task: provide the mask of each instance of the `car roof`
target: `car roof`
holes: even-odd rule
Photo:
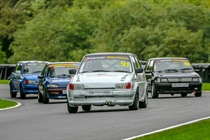
[[[49,61],[40,61],[32,60],[29,60],[25,61],[18,61],[18,63],[37,63],[35,62],[43,63],[47,63]]]
[[[100,53],[93,53],[87,54],[84,56],[89,56],[102,55],[136,55],[132,53],[118,52],[102,52]]]
[[[48,62],[48,64],[63,64],[70,63],[75,64],[79,64],[81,62]]]
[[[189,60],[187,58],[181,57],[158,57],[156,58],[151,58],[148,60],[155,60],[168,59],[185,59]]]

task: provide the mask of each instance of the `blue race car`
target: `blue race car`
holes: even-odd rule
[[[39,80],[38,93],[38,102],[41,103],[45,103],[43,104],[49,103],[49,99],[66,99],[66,88],[69,83],[71,78],[74,75],[70,75],[69,72],[70,69],[78,69],[79,65],[79,62],[50,62],[52,63],[48,63],[44,68],[41,74],[41,75],[38,76]]]
[[[10,78],[9,87],[10,85],[10,95],[13,99],[14,98],[17,96],[17,92],[20,92],[20,98],[23,99],[25,98],[27,94],[37,94],[38,92],[38,80],[39,82],[38,75],[40,75],[40,74],[46,63],[46,61],[19,61],[16,65],[11,74],[9,78]]]

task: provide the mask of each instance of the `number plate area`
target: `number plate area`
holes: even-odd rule
[[[111,95],[111,92],[109,91],[89,91],[88,94],[91,95],[95,95],[97,96],[100,95],[98,96],[103,95]]]
[[[172,83],[172,87],[189,87],[189,83]]]

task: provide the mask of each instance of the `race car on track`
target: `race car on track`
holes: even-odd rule
[[[9,77],[10,81],[9,83],[10,89],[10,95],[13,99],[14,98],[17,96],[17,92],[20,92],[20,98],[23,99],[25,98],[27,94],[37,94],[38,92],[37,87],[38,89],[38,80],[39,82],[38,76],[41,72],[47,62],[43,61],[19,61],[16,65],[11,74]]]
[[[79,65],[79,62],[49,62],[51,63],[47,63],[42,72],[41,75],[38,76],[39,80],[38,91],[38,102],[41,103],[45,103],[43,104],[49,103],[49,99],[66,99],[66,88],[70,80],[73,75],[71,75],[69,74],[69,70],[74,69],[74,70],[78,69]]]
[[[177,57],[163,57],[161,58],[152,58],[148,60],[146,65],[145,67],[145,71],[149,87],[148,89],[151,94],[152,98],[158,98],[159,94],[169,94],[173,95],[176,94],[180,94],[182,98],[187,96],[187,94],[191,94],[193,93],[195,97],[200,97],[202,94],[202,79],[199,74],[196,73],[191,65],[191,64],[187,58]]]
[[[138,108],[147,108],[147,83],[146,79],[145,74],[138,58],[135,54],[129,53],[113,53],[98,53],[88,54],[84,56],[81,62],[80,66],[78,70],[69,70],[70,74],[75,74],[67,87],[67,108],[69,113],[77,113],[79,105],[85,111],[90,111],[92,106],[101,106],[105,105],[109,106],[113,106],[117,105],[122,106],[128,106],[130,110],[138,110]]]

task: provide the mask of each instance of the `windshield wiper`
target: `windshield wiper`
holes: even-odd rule
[[[166,69],[165,72],[178,72],[180,70],[176,69]]]
[[[34,72],[30,72],[33,73],[39,73],[43,71],[32,71]]]
[[[112,72],[122,72],[131,73],[129,71],[121,70],[116,70]]]
[[[105,70],[94,70],[91,72],[109,72],[111,71]]]
[[[179,69],[182,70],[192,70],[192,68],[181,68],[183,69]]]

